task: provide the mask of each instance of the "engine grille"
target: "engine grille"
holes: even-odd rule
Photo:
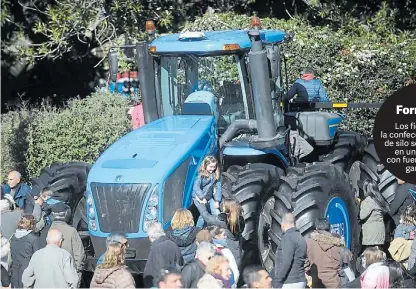
[[[98,220],[101,231],[108,233],[113,232],[134,233],[139,231],[139,224],[142,205],[147,192],[151,186],[150,184],[115,184],[91,183],[91,189],[96,207]]]

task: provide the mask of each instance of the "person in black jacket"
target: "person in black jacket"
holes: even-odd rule
[[[275,271],[275,275],[273,279],[273,288],[305,288],[306,284],[305,270],[304,268],[307,255],[307,245],[306,241],[295,226],[295,216],[291,213],[286,213],[282,219],[282,226],[283,236],[281,240],[281,244],[278,249],[278,253],[276,255],[275,264],[277,264]]]
[[[175,265],[183,266],[183,258],[180,250],[178,246],[166,236],[162,226],[160,223],[153,223],[148,226],[147,232],[151,243],[152,243],[147,261],[144,270],[144,283],[147,288],[153,287],[157,287],[157,282],[156,278],[162,269]]]
[[[235,258],[237,265],[240,266],[241,264],[242,246],[242,234],[244,230],[245,226],[244,218],[242,216],[243,211],[241,206],[236,200],[227,198],[224,199],[222,204],[223,208],[223,213],[221,213],[217,216],[210,214],[204,205],[199,205],[198,202],[195,202],[198,209],[206,223],[210,226],[216,226],[225,229],[226,237],[226,242],[229,248],[233,254]]]
[[[390,214],[394,221],[396,226],[398,226],[400,222],[400,217],[405,210],[407,206],[412,205],[416,202],[409,192],[409,188],[415,190],[415,185],[407,183],[397,178],[398,185],[399,185],[396,189],[395,193],[395,197],[390,205]]]
[[[189,262],[183,267],[181,275],[182,285],[183,288],[197,288],[198,282],[206,272],[205,271],[205,267],[209,260],[215,255],[216,251],[216,247],[211,243],[203,241],[198,247],[196,252],[195,259]]]
[[[39,245],[39,239],[38,234],[34,233],[35,223],[35,218],[31,215],[23,215],[19,223],[18,228],[12,238],[10,242],[12,263],[10,268],[11,276],[10,280],[13,288],[23,288],[22,277],[24,271],[28,266],[30,260],[32,256],[37,250],[41,249]]]

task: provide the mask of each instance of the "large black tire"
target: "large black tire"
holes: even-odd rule
[[[371,179],[377,183],[380,192],[386,201],[390,204],[394,200],[395,194],[398,184],[395,176],[390,173],[381,162],[376,152],[372,138],[369,142],[367,147],[364,151],[362,162],[358,161],[353,164],[353,167],[356,167],[355,171],[351,170],[349,174],[351,178],[359,197],[363,200],[363,191],[358,186],[358,181],[363,181],[367,179]],[[396,226],[394,221],[388,213],[384,219],[386,227],[386,247],[390,243],[393,231],[394,231]]]
[[[53,191],[53,198],[61,201],[70,206],[72,214],[70,223],[79,233],[81,237],[86,255],[93,255],[93,247],[88,232],[88,224],[86,212],[86,201],[84,195],[86,188],[87,177],[91,167],[90,164],[82,162],[69,162],[67,163],[55,163],[48,167],[42,169],[39,177],[32,180],[32,195],[37,197],[43,188],[48,187]],[[81,289],[90,285],[90,279],[83,274],[81,282]]]
[[[48,187],[53,190],[53,198],[61,201],[69,205],[72,211],[71,224],[79,231],[88,231],[87,218],[85,210],[86,205],[84,196],[86,185],[87,176],[91,167],[91,164],[80,162],[70,162],[66,163],[57,163],[53,164],[49,167],[43,168],[39,177],[32,180],[32,195],[37,196],[43,188]]]
[[[243,167],[235,165],[228,168],[227,172],[224,172],[222,176],[222,190],[224,198],[235,198],[242,206],[245,223],[245,228],[242,235],[244,240],[242,261],[240,266],[243,268],[248,264],[263,264],[271,261],[269,260],[263,260],[261,254],[263,251],[267,250],[268,240],[264,240],[264,238],[268,239],[268,232],[271,224],[270,213],[264,211],[265,206],[267,210],[270,205],[266,206],[267,202],[274,201],[273,195],[279,186],[280,175],[284,175],[284,171],[280,168],[268,164],[260,163],[254,164],[249,164]],[[264,218],[270,218],[269,226]],[[259,221],[263,221],[260,227]],[[266,259],[270,255],[266,254]]]
[[[348,211],[351,234],[351,244],[350,249],[353,253],[356,260],[360,251],[359,234],[360,229],[358,221],[358,210],[348,176],[339,166],[327,163],[314,163],[312,164],[301,164],[296,167],[289,168],[286,176],[281,177],[281,183],[278,191],[275,192],[275,205],[272,211],[272,225],[270,233],[273,249],[271,253],[273,259],[280,246],[281,239],[283,234],[281,229],[282,219],[285,213],[291,212],[295,215],[296,221],[296,226],[304,237],[308,239],[315,228],[314,221],[318,218],[324,217],[325,211],[329,202],[335,197],[338,197],[344,201]]]
[[[321,161],[331,163],[340,166],[345,172],[349,171],[351,166],[354,162],[362,159],[365,147],[367,143],[367,138],[355,132],[347,131],[341,131],[336,134],[335,138],[329,153],[321,157]]]
[[[364,151],[364,155],[362,160],[361,169],[361,174],[360,179],[363,181],[368,178],[372,179],[378,183],[380,191],[387,202],[390,203],[394,200],[395,192],[398,186],[395,176],[390,173],[380,162],[380,160],[376,152],[373,140],[370,140],[368,146]]]

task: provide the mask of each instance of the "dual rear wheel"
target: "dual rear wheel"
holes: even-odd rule
[[[316,218],[327,217],[335,231],[345,238],[348,247],[357,255],[359,251],[359,242],[358,235],[352,233],[359,229],[358,220],[358,210],[351,188],[348,176],[340,166],[327,163],[304,164],[288,169],[287,174],[282,170],[271,165],[262,163],[258,164],[249,164],[244,167],[232,166],[223,174],[223,187],[224,197],[235,197],[242,205],[246,227],[243,233],[244,240],[242,266],[256,262],[261,264],[270,272],[274,266],[275,257],[283,234],[281,225],[284,214],[290,212],[294,214],[296,219],[296,226],[304,237],[308,237],[314,229],[314,222]]]

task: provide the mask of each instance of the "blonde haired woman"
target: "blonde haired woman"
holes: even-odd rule
[[[90,288],[135,288],[135,283],[133,278],[131,274],[128,270],[124,263],[125,261],[125,257],[126,245],[124,244],[115,243],[109,245],[105,254],[104,257],[103,263],[98,266],[95,271],[91,283]]]
[[[211,215],[203,205],[198,208],[201,213],[201,215],[208,224],[209,226],[213,225],[225,229],[226,238],[226,242],[228,247],[234,255],[236,262],[238,266],[240,265],[241,257],[242,236],[245,226],[243,215],[243,211],[241,206],[236,199],[227,198],[223,200],[222,206],[223,212],[217,216]]]
[[[213,288],[232,288],[231,276],[231,272],[228,259],[223,256],[215,256],[210,259],[206,266],[205,271],[207,272],[203,276],[199,281],[197,285],[198,289]]]
[[[172,230],[167,233],[168,238],[176,244],[180,249],[185,263],[186,263],[194,259],[197,246],[196,241],[195,243],[197,233],[201,230],[195,226],[192,213],[186,209],[178,209],[175,213],[171,222],[171,226]]]

